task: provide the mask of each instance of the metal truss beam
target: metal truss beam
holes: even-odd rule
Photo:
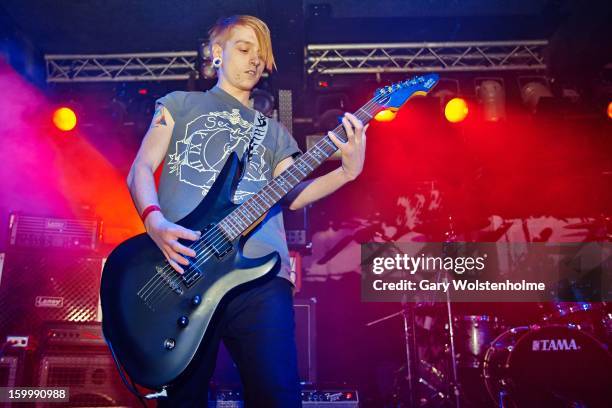
[[[45,55],[47,78],[47,82],[105,82],[183,80],[188,79],[190,75],[197,74],[196,65],[197,51],[184,51],[181,52],[139,53],[131,54],[115,54],[97,55],[93,54],[81,55]]]
[[[306,69],[308,74],[353,74],[421,72],[449,72],[535,70],[546,69],[543,54],[548,42],[547,40],[532,40],[528,41],[457,42],[419,43],[342,44],[311,44],[306,47]]]

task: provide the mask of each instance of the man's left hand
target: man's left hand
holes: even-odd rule
[[[363,123],[356,117],[349,113],[345,113],[342,121],[348,141],[344,144],[331,130],[328,134],[333,143],[340,149],[342,160],[342,170],[348,181],[354,180],[362,171],[365,159],[366,139],[366,131],[369,125],[363,126]]]

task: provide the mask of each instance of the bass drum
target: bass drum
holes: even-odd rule
[[[517,327],[503,333],[495,339],[485,354],[483,372],[486,387],[496,406],[521,408],[526,407],[572,407],[576,406],[595,407],[610,407],[612,400],[612,356],[606,346],[589,334],[572,325],[550,325],[546,326]]]

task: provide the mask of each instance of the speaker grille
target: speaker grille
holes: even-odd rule
[[[30,251],[30,253],[10,252],[6,254],[0,291],[0,308],[3,312],[0,316],[0,332],[7,334],[21,334],[36,335],[41,324],[46,321],[60,321],[83,322],[96,320],[98,311],[99,285],[102,261],[99,257],[74,256],[67,252],[56,254],[47,251]]]

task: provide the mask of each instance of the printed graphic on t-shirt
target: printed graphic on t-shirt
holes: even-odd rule
[[[243,119],[238,108],[231,111],[212,112],[199,116],[187,123],[184,137],[176,142],[174,154],[169,154],[169,168],[170,174],[175,174],[180,181],[201,189],[203,196],[207,193],[220,172],[226,160],[231,152],[236,152],[240,156],[247,150],[251,136],[253,124]],[[263,138],[254,138],[249,153],[250,157],[246,171],[235,192],[234,201],[238,203],[242,202],[265,186],[270,175],[270,168],[264,159],[265,148],[261,142]]]

